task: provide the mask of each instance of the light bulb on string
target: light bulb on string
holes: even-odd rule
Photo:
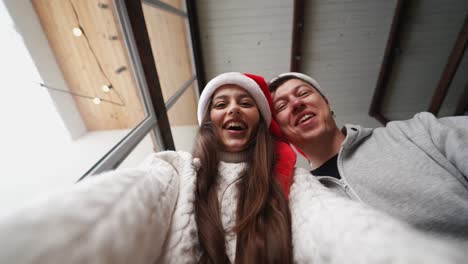
[[[101,103],[102,99],[98,97],[96,97],[93,99],[93,103],[97,105],[99,105]]]
[[[81,28],[79,27],[74,27],[72,30],[74,36],[78,37],[82,36],[83,32]]]
[[[108,85],[104,85],[101,87],[102,91],[106,93],[110,92],[110,91],[112,87],[109,83]]]

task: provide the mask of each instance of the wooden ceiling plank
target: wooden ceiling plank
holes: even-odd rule
[[[116,103],[109,103],[105,101],[98,105],[94,104],[90,99],[74,95],[73,97],[81,116],[89,131],[97,130],[124,129],[132,128],[142,121],[145,115],[137,86],[133,76],[130,70],[116,73],[115,69],[123,66],[130,69],[125,46],[118,25],[118,21],[113,8],[99,8],[97,1],[55,0],[33,0],[33,4],[40,21],[68,87],[70,93],[81,94],[91,97],[96,97]],[[82,31],[82,36],[74,36],[71,31],[75,27],[80,27]],[[102,86],[111,84],[113,88],[107,93],[102,90]],[[64,86],[60,88],[68,91]],[[45,84],[53,86],[55,84]]]

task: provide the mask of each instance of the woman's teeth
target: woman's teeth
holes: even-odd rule
[[[245,129],[245,125],[239,122],[232,122],[228,124],[227,124],[226,128],[230,130],[241,130]]]

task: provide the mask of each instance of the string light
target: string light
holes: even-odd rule
[[[112,87],[111,85],[104,85],[100,88],[102,88],[102,91],[106,93],[110,92],[110,91]]]
[[[94,97],[78,93],[66,90],[53,87],[50,86],[43,83],[38,82],[34,82],[45,88],[51,90],[55,91],[69,94],[83,98],[90,100],[92,100],[94,104],[99,104],[102,102],[104,102],[116,105],[123,107],[125,107],[125,105],[121,103],[110,100],[104,99],[98,97]]]
[[[74,27],[72,30],[74,36],[78,37],[82,36],[83,32],[81,28],[79,27]]]
[[[97,105],[99,105],[101,102],[102,101],[101,98],[97,97],[96,96],[93,100],[93,103]]]
[[[107,88],[101,87],[102,90],[107,93],[108,92],[112,89],[114,93],[116,94],[120,101],[120,103],[111,102],[122,106],[126,106],[124,100],[118,91],[112,87],[111,82],[109,78],[105,72],[93,48],[90,43],[86,33],[81,26],[80,18],[78,13],[75,7],[73,0],[69,0],[72,9],[76,19],[77,23],[80,26],[73,28],[73,32],[77,37],[83,35],[83,36],[88,47],[100,71],[105,78],[108,82]],[[106,3],[100,3],[99,2],[98,7],[105,9],[109,7]],[[101,99],[101,101],[106,101],[108,100]],[[75,34],[75,30],[76,32],[78,34]],[[110,102],[112,101],[107,101]]]

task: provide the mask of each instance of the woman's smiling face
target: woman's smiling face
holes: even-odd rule
[[[211,101],[210,114],[210,119],[213,123],[224,151],[233,152],[239,152],[247,149],[250,141],[255,136],[260,118],[260,114],[255,101],[248,92],[239,86],[235,85],[224,85],[216,90]]]

